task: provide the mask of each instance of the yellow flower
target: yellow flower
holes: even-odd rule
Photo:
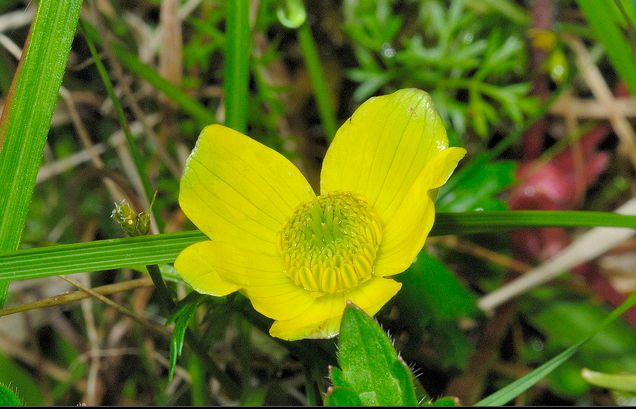
[[[437,190],[448,178],[466,151],[462,148],[449,148],[445,130],[428,94],[417,89],[405,89],[386,96],[372,98],[362,104],[338,131],[324,159],[318,197],[297,168],[280,154],[240,133],[219,125],[208,126],[203,131],[189,159],[181,181],[179,201],[184,213],[211,239],[188,247],[176,258],[175,269],[198,292],[220,297],[239,290],[248,297],[256,310],[275,320],[269,334],[283,339],[326,338],[337,335],[342,314],[348,299],[372,316],[397,293],[402,285],[389,277],[407,269],[423,246],[434,220],[434,201]]]

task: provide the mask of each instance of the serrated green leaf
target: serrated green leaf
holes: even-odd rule
[[[332,386],[336,387],[345,388],[351,388],[351,387],[345,378],[344,374],[341,369],[333,366],[329,366],[329,375]]]
[[[342,370],[341,374],[334,368],[331,373],[335,375],[335,381],[342,385],[345,381],[358,397],[362,405],[381,406],[414,406],[418,403],[416,398],[412,375],[409,369],[393,348],[391,341],[375,321],[360,309],[351,303],[346,307],[341,323],[339,345],[339,363]],[[352,398],[346,388],[340,388],[336,387],[332,393],[338,394],[330,399],[333,403]]]
[[[328,390],[324,400],[325,406],[343,406],[358,407],[362,406],[362,402],[356,393],[352,390],[347,389],[338,387],[332,387],[328,389]]]
[[[438,399],[424,402],[419,406],[426,407],[438,407],[442,406],[447,407],[451,407],[460,406],[460,403],[457,397],[451,396],[446,396]]]
[[[0,406],[18,407],[24,405],[20,399],[14,391],[8,387],[0,384]]]
[[[11,386],[15,390],[19,391],[20,397],[26,405],[33,406],[43,406],[44,402],[38,381],[34,378],[32,374],[4,354],[0,354],[0,383]]]

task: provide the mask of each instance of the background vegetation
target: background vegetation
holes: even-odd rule
[[[0,101],[5,107],[0,129],[0,304],[0,397],[15,392],[24,404],[107,405],[198,404],[294,405],[321,404],[328,385],[328,365],[336,365],[336,340],[281,342],[266,335],[270,323],[238,295],[218,299],[196,296],[179,280],[170,264],[184,246],[202,239],[177,206],[178,184],[185,160],[204,124],[226,123],[290,157],[316,187],[322,158],[338,126],[368,97],[412,86],[429,91],[445,122],[453,146],[465,146],[470,154],[438,196],[438,225],[411,269],[399,276],[403,290],[376,316],[415,375],[418,398],[457,397],[464,405],[474,403],[523,376],[592,333],[597,335],[527,392],[509,395],[518,404],[633,404],[636,390],[636,311],[632,309],[601,331],[596,331],[613,308],[621,304],[636,287],[635,216],[617,216],[606,212],[636,213],[634,198],[636,90],[636,3],[629,0],[491,0],[476,2],[461,0],[314,0],[135,0],[39,1],[1,0],[0,5]],[[123,198],[132,205],[132,215],[149,209],[150,232],[160,236],[102,242],[127,236],[110,213]],[[38,10],[20,71],[17,63]],[[510,210],[543,210],[539,214]]]

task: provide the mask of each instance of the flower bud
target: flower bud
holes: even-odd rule
[[[145,235],[149,232],[150,218],[150,210],[136,213],[125,199],[118,203],[115,203],[115,207],[110,217],[117,221],[128,236],[138,236]]]

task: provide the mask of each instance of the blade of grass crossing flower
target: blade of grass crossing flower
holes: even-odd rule
[[[636,215],[626,215],[609,212],[578,211],[476,211],[474,212],[452,213],[438,213],[431,235],[459,234],[488,233],[494,233],[523,228],[556,227],[622,227],[636,229]]]
[[[0,253],[0,280],[20,280],[82,272],[89,272],[141,265],[172,263],[180,252],[189,245],[206,240],[206,236],[198,231],[183,232],[81,243],[59,245]],[[430,235],[490,233],[529,227],[594,227],[598,226],[636,228],[636,216],[602,212],[563,211],[494,211],[490,212],[439,213]]]
[[[74,35],[82,0],[41,0],[19,66],[13,80],[6,104],[0,122],[0,252],[14,250],[18,248],[35,183],[36,178],[52,116]],[[8,289],[8,281],[0,281],[0,307],[4,304]]]
[[[622,33],[619,24],[613,16],[611,8],[616,8],[615,2],[606,2],[594,0],[578,0],[577,2],[584,14],[596,36],[605,48],[610,61],[615,69],[626,84],[633,95],[636,95],[636,57],[635,50],[630,46],[630,42]]]
[[[103,240],[80,243],[50,246],[7,253],[0,255],[0,280],[18,280],[77,273],[79,272],[107,270],[125,267],[167,263],[173,262],[180,251],[190,245],[208,239],[198,231],[185,232],[117,239]]]
[[[318,54],[311,30],[306,21],[297,31],[298,39],[314,92],[317,106],[327,141],[331,142],[336,134],[337,128],[335,113],[330,92],[320,63],[320,59]]]
[[[224,84],[225,106],[225,124],[229,127],[243,133],[247,131],[247,111],[249,71],[250,30],[249,25],[249,0],[235,0],[228,2],[227,29],[227,38],[225,60],[225,80]]]
[[[625,312],[636,304],[636,293],[632,293],[625,302],[609,314],[607,318],[589,335],[561,353],[525,376],[476,403],[475,406],[497,406],[504,405],[518,396],[527,390],[554,370],[569,359],[573,355],[588,341],[605,328],[609,324],[614,321]]]

